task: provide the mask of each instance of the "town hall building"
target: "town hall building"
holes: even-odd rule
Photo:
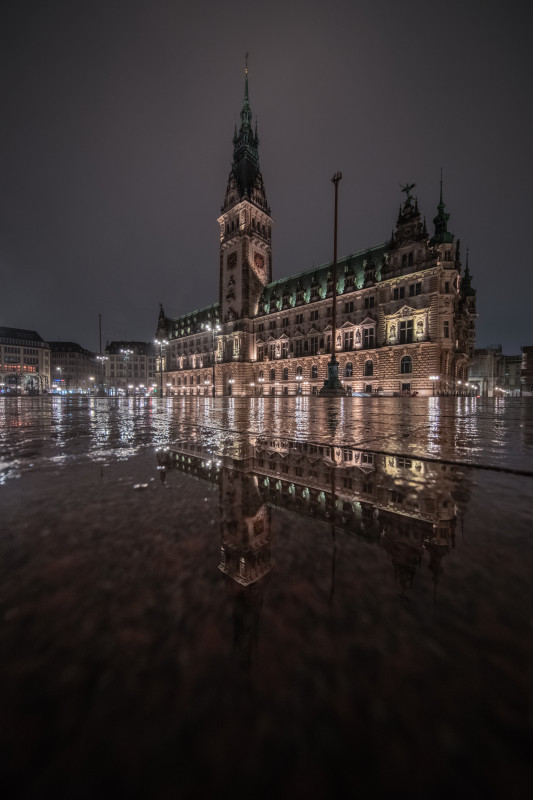
[[[318,394],[327,377],[332,345],[333,263],[272,281],[272,218],[259,165],[257,125],[253,128],[246,70],[243,106],[233,140],[233,162],[219,219],[219,302],[177,318],[167,318],[161,305],[157,328],[161,374],[168,394],[180,396],[234,395],[238,396]],[[404,187],[405,194],[392,235],[381,243],[338,259],[336,270],[336,332],[334,345],[339,378],[347,395],[359,393],[382,395],[456,393],[468,380],[468,363],[475,347],[476,296],[467,262],[462,270],[458,241],[449,230],[441,183],[440,196],[431,236],[409,186]]]

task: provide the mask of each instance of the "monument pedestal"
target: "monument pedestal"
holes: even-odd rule
[[[335,360],[328,362],[328,378],[324,381],[324,385],[319,392],[319,397],[330,397],[345,396],[346,393],[344,388],[338,378],[338,362]]]

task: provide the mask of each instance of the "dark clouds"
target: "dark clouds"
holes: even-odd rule
[[[152,338],[160,299],[170,315],[187,311],[217,300],[218,244],[216,225],[231,161],[233,125],[242,100],[244,51],[250,51],[250,97],[259,124],[261,165],[274,220],[274,278],[330,260],[332,247],[332,172],[343,170],[340,194],[340,253],[348,253],[388,238],[400,203],[399,182],[416,181],[419,202],[431,231],[436,208],[440,166],[444,167],[445,197],[451,228],[471,250],[470,264],[478,294],[478,343],[501,342],[509,353],[532,341],[529,302],[533,286],[527,242],[532,215],[531,104],[531,51],[528,40],[529,21],[513,11],[513,4],[352,2],[233,3],[115,2],[10,3],[0,32],[2,113],[0,160],[0,322],[7,325],[36,328],[44,338],[72,339],[96,349],[99,311],[103,315],[104,338]]]

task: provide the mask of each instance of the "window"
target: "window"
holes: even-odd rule
[[[271,381],[275,381],[276,374],[274,369],[273,367],[270,371],[270,379]]]
[[[345,377],[353,377],[353,365],[351,362],[347,362],[345,368]]]
[[[257,359],[258,361],[262,361],[264,357],[264,350],[263,346],[258,346],[257,351]]]
[[[412,360],[410,356],[404,356],[401,360],[401,374],[412,374]]]
[[[315,337],[311,337],[310,342],[310,353],[313,354],[318,354],[318,350],[319,340],[317,336]]]
[[[295,342],[295,355],[300,357],[303,353],[303,340],[301,339],[296,339]]]
[[[409,296],[421,295],[421,284],[420,282],[418,283],[409,285]]]
[[[353,330],[351,331],[346,331],[344,334],[344,350],[353,350],[354,337]]]
[[[275,356],[275,345],[276,344],[273,343],[269,344],[269,356],[270,360],[274,360]]]
[[[288,327],[289,325],[289,317],[283,317],[282,320],[282,327]]]
[[[288,340],[283,340],[282,343],[282,350],[281,352],[282,358],[287,358],[288,356],[289,343]]]
[[[296,376],[301,378],[302,376],[302,367],[300,366],[298,366],[296,372]]]
[[[352,313],[354,310],[354,301],[352,300],[353,301],[346,302],[344,306],[344,313]]]
[[[401,286],[403,287],[398,287],[393,290],[393,298],[394,300],[403,299],[405,295],[405,287]]]
[[[317,365],[313,365],[311,368],[311,378],[313,379],[317,379],[318,377],[318,369]]]
[[[259,323],[258,328],[258,332],[260,333],[264,331],[264,325],[263,323]]]
[[[289,371],[287,367],[286,367],[283,369],[282,378],[284,381],[287,381],[289,376]]]
[[[365,297],[364,302],[364,309],[373,308],[375,304],[375,299],[374,295],[369,297]]]
[[[269,324],[269,329],[271,330],[275,330],[276,328],[276,320],[271,320]]]
[[[443,334],[444,338],[449,338],[449,321],[444,321],[443,324]]]
[[[408,255],[408,265],[411,266],[413,265],[413,251],[410,251]]]
[[[310,312],[310,319],[311,321],[316,320],[319,318],[319,310],[317,309],[315,309]]]
[[[365,363],[364,370],[364,376],[367,377],[373,376],[373,361],[368,359]]]
[[[447,280],[444,285],[444,291],[447,295],[449,292],[449,283]]]
[[[295,319],[295,324],[303,324],[303,313],[298,313],[300,314],[296,314]]]
[[[409,320],[405,320],[400,322],[399,329],[399,343],[409,343],[413,341],[413,319]]]
[[[363,328],[363,344],[365,348],[370,348],[374,347],[374,328]]]
[[[407,254],[403,254],[402,257],[402,267],[408,266],[407,265]]]

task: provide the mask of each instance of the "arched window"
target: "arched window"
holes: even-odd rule
[[[401,374],[412,374],[412,360],[410,356],[404,356],[401,360]]]
[[[287,381],[289,377],[289,371],[287,367],[286,366],[283,370],[283,378],[281,378],[285,381]]]
[[[263,370],[260,370],[259,373],[259,379],[264,379],[264,374]]]
[[[298,377],[302,377],[302,367],[300,366],[298,366],[296,370],[296,376]]]
[[[317,379],[318,377],[318,369],[317,365],[313,365],[311,368],[311,378],[313,379]]]
[[[199,373],[196,380],[198,386],[199,385],[201,380],[201,377]]]
[[[352,362],[347,362],[345,366],[345,377],[352,377],[353,375],[353,366]]]
[[[190,376],[190,385],[192,386],[194,382],[194,380],[193,376]]]
[[[373,376],[373,361],[368,359],[365,363],[364,372],[364,376],[369,377],[369,376]]]
[[[270,371],[270,380],[273,381],[274,381],[276,376],[275,372],[275,368],[272,368]]]

